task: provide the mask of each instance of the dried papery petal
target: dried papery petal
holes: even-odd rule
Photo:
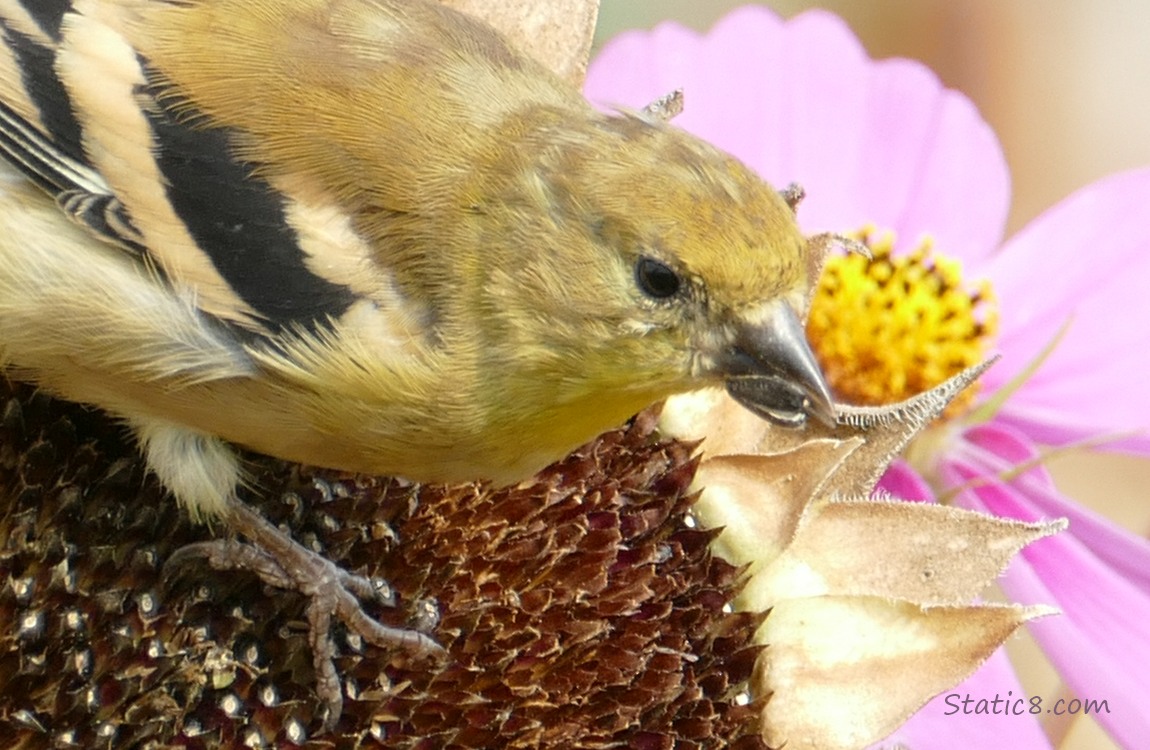
[[[1036,540],[1065,529],[1066,522],[1030,524],[944,506],[864,499],[814,503],[803,516],[793,542],[779,557],[757,571],[737,602],[747,610],[765,610],[789,599],[828,594],[890,597],[928,606],[966,604],[987,588],[1022,548]]]
[[[799,431],[772,428],[716,390],[669,400],[659,422],[663,431],[701,441],[704,457],[695,481],[702,491],[694,514],[706,523],[726,526],[714,548],[747,568],[748,582],[734,604],[744,611],[770,613],[755,638],[767,647],[756,666],[755,694],[768,697],[762,723],[763,738],[773,747],[858,748],[881,739],[939,692],[969,676],[1024,620],[1053,610],[968,604],[991,583],[1024,545],[1065,528],[1065,522],[1027,524],[930,504],[869,499],[878,479],[901,450],[989,365],[970,369],[904,403],[882,408],[842,408],[838,425],[831,429],[814,423]]]
[[[956,396],[973,383],[993,364],[992,360],[968,369],[927,391],[899,403],[880,407],[861,407],[839,406],[839,423],[833,430],[814,423],[803,435],[776,429],[770,432],[759,448],[765,452],[780,452],[815,436],[841,440],[859,436],[864,438],[863,444],[842,463],[824,489],[828,494],[848,497],[869,496],[886,469],[916,434],[937,417]]]
[[[443,4],[481,19],[502,32],[521,50],[574,85],[581,87],[585,73],[598,13],[599,0],[551,0],[545,3],[529,0],[501,0],[495,3],[488,0],[440,0]]]
[[[1049,608],[988,605],[922,608],[910,603],[874,597],[827,597],[787,601],[772,611],[760,636],[769,644],[755,672],[757,691],[771,696],[763,715],[764,738],[773,747],[843,750],[862,747],[890,733],[930,697],[960,682],[1025,621],[1053,613]]]
[[[734,400],[722,388],[708,388],[667,398],[660,415],[659,428],[662,433],[683,440],[704,441],[700,447],[704,458],[725,455],[766,453],[759,449],[769,432],[778,430]],[[795,441],[800,444],[806,440]]]
[[[850,441],[813,440],[784,454],[764,455],[722,455],[706,460],[696,474],[695,485],[701,488],[701,496],[695,507],[695,514],[706,527],[721,528],[722,532],[713,544],[713,549],[729,561],[744,565],[777,557],[791,542],[808,505],[834,470],[862,441],[858,439]]]

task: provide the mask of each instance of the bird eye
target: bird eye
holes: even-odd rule
[[[647,295],[656,299],[665,299],[674,295],[678,292],[681,286],[681,278],[669,267],[660,261],[647,257],[640,257],[636,264],[635,273],[637,282],[641,290]]]

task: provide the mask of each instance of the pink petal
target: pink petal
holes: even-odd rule
[[[662,23],[649,32],[638,30],[624,32],[612,39],[597,55],[589,66],[584,85],[584,93],[591,102],[606,109],[621,108],[637,109],[678,87],[685,87],[694,77],[695,66],[702,55],[702,39],[696,32],[674,23]],[[688,111],[682,113],[680,122],[689,117],[697,118],[702,114]]]
[[[860,192],[857,188],[874,180],[859,157],[865,150],[866,132],[859,120],[868,110],[868,90],[871,64],[859,42],[841,20],[825,12],[807,12],[792,19],[784,28],[784,55],[777,84],[778,94],[766,95],[779,101],[780,122],[772,128],[770,123],[747,123],[760,139],[778,142],[777,158],[769,163],[748,162],[769,180],[781,185],[797,182],[804,186],[807,196],[798,212],[807,231],[843,231],[861,228],[867,221],[866,198],[872,190]],[[748,86],[743,95],[760,98],[770,81],[759,80]]]
[[[1101,712],[1095,712],[1094,719],[1124,747],[1142,747],[1150,733],[1150,719],[1142,709],[1149,694],[1145,672],[1133,665],[1145,665],[1150,657],[1150,647],[1131,630],[1134,624],[1129,621],[1117,632],[1105,625],[1116,622],[1113,610],[1128,602],[1114,602],[1110,612],[1100,612],[1086,618],[1070,616],[1070,608],[1105,604],[1100,597],[1112,591],[1106,586],[1087,602],[1051,589],[1039,566],[1047,559],[1032,560],[1032,566],[1017,566],[1008,571],[1002,583],[1003,588],[1011,597],[1038,596],[1046,599],[1059,593],[1058,604],[1066,614],[1061,617],[1046,618],[1029,624],[1030,630],[1075,696],[1084,701],[1106,702]],[[1074,556],[1057,553],[1058,565],[1073,564]],[[1091,578],[1085,575],[1070,583],[1090,588]],[[1098,639],[1115,641],[1108,650],[1095,645]],[[1130,650],[1123,649],[1120,644],[1131,644]],[[1060,588],[1070,588],[1064,583]]]
[[[684,89],[685,108],[674,124],[699,135],[770,176],[764,168],[777,162],[781,141],[776,137],[782,128],[781,120],[785,53],[784,23],[764,9],[744,8],[727,15],[706,38],[675,23],[662,23],[650,32],[634,31],[621,34],[609,42],[590,64],[584,88],[587,98],[597,105],[637,109],[677,88]]]
[[[858,154],[843,154],[839,147],[822,150],[825,155],[856,160],[863,166],[861,183],[844,186],[866,213],[862,220],[897,231],[899,248],[910,249],[925,237],[932,237],[938,250],[952,257],[974,260],[989,255],[1001,241],[1010,200],[1009,173],[997,138],[969,100],[960,93],[943,88],[933,73],[913,60],[887,60],[871,66],[868,96],[868,110],[858,121],[846,120],[841,124],[864,129],[865,136]],[[855,223],[838,230],[858,227]]]
[[[890,466],[877,485],[875,495],[880,496],[886,496],[906,501],[933,502],[935,498],[934,492],[921,476],[902,459],[896,459]]]
[[[1032,487],[1026,494],[1036,511],[1050,517],[1066,516],[1070,523],[1070,533],[1081,541],[1103,562],[1128,581],[1140,587],[1146,596],[1150,596],[1150,542],[1136,535],[1056,492],[1041,492]]]
[[[1031,445],[1028,451],[1022,439],[1022,448],[1002,453],[1003,444],[958,445],[953,456],[976,470],[980,476],[1011,477],[1007,484],[1028,499],[1037,515],[1023,520],[1065,517],[1070,521],[1069,533],[1081,540],[1101,560],[1123,577],[1139,586],[1150,596],[1150,542],[1093,512],[1060,493],[1045,474],[1040,475],[1029,472],[1015,473],[1017,462],[1038,455]],[[1001,425],[992,425],[996,429],[1002,430]]]
[[[1062,609],[1063,616],[1037,621],[1029,626],[1064,679],[1079,699],[1106,700],[1109,713],[1098,713],[1094,718],[1125,746],[1138,748],[1150,734],[1150,715],[1141,708],[1150,695],[1150,673],[1140,665],[1150,664],[1150,641],[1144,624],[1150,621],[1150,595],[1117,573],[1072,533],[1064,533],[1031,543],[1009,568],[1002,581],[1003,589],[1014,600],[1053,603]],[[960,496],[965,505],[997,514],[1026,519],[1041,517],[1042,512],[1027,495],[993,480],[974,486]],[[961,483],[982,475],[978,468],[955,461],[944,465],[942,472],[947,481]]]
[[[1022,688],[1004,651],[1000,648],[983,666],[964,682],[934,699],[914,715],[909,721],[877,747],[889,748],[898,743],[909,748],[931,748],[935,750],[967,750],[971,748],[1050,748],[1049,744],[1036,717],[1027,714],[1029,697]],[[1000,699],[1000,713],[993,715],[974,713],[979,708],[978,700],[992,701],[996,698]]]
[[[966,97],[943,88],[935,75],[918,62],[898,59],[874,63],[842,20],[824,11],[809,11],[785,22],[762,7],[748,6],[731,12],[705,38],[672,24],[663,24],[650,33],[631,32],[611,41],[591,65],[586,91],[592,101],[639,107],[679,86],[685,90],[686,109],[675,123],[736,155],[777,186],[799,181],[808,192],[799,216],[807,231],[852,231],[868,225],[897,232],[900,247],[912,246],[929,233],[943,252],[973,259],[988,255],[999,243],[1009,204],[1009,177],[998,141]]]
[[[1009,473],[1032,478],[1050,490],[1054,490],[1054,483],[1048,471],[1041,463],[1039,452],[1033,442],[1026,434],[998,421],[968,428],[962,435],[962,440],[956,448],[961,451],[966,445],[974,446],[979,455],[989,455],[1001,460],[990,473]]]
[[[1145,381],[1150,366],[1150,223],[1142,217],[1150,200],[1150,168],[1115,175],[1083,189],[1050,210],[1009,241],[986,268],[1000,300],[1002,329],[999,345],[1004,359],[988,372],[984,382],[990,390],[1010,380],[1036,357],[1066,321],[1071,321],[1069,331],[1045,364],[1007,403],[1001,417],[1041,442],[1060,443],[1129,431],[1138,433],[1114,446],[1150,454],[1150,390]]]

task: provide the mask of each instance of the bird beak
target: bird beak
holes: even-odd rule
[[[729,394],[744,407],[776,424],[792,427],[802,427],[811,416],[831,428],[836,424],[836,415],[831,395],[816,359],[807,342],[803,325],[790,305],[780,300],[769,304],[755,320],[741,323],[734,342],[719,359],[719,366],[726,378],[726,387]]]

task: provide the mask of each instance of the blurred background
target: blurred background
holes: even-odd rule
[[[1013,203],[1007,231],[1011,233],[1076,189],[1115,171],[1150,165],[1150,4],[1142,0],[1110,0],[1102,4],[1079,0],[877,0],[771,1],[759,3],[788,18],[814,6],[828,9],[847,21],[873,58],[904,57],[918,59],[933,69],[947,86],[959,90],[974,101],[1001,140],[1012,175]],[[1120,456],[1072,455],[1056,459],[1051,466],[1061,490],[1142,536],[1150,530],[1150,462]],[[729,9],[747,3],[728,0],[602,0],[596,44],[627,28],[648,28],[669,19],[704,31]],[[1025,636],[1012,639],[1009,648],[1028,694],[1051,699],[1061,696],[1060,682],[1035,645]],[[1054,746],[1066,750],[1092,750],[1117,747],[1088,717],[1076,717],[1059,726],[1048,726]],[[1125,321],[1116,319],[1120,325],[1150,325],[1150,321]]]

